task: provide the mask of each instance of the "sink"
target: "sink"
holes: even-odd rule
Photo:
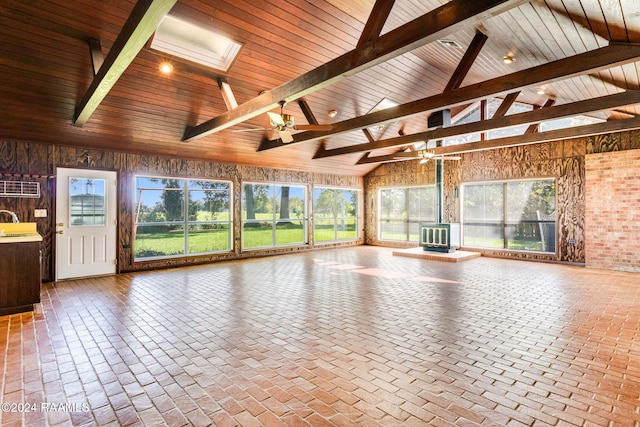
[[[37,225],[35,222],[27,223],[0,223],[0,237],[13,237],[26,236],[37,235]]]

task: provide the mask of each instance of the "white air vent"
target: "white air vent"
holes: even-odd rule
[[[40,198],[40,183],[36,182],[12,181],[0,181],[0,196],[5,197],[19,197]]]

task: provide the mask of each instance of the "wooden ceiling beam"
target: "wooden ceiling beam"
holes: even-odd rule
[[[500,105],[496,111],[493,116],[494,118],[501,117],[505,116],[508,111],[514,103],[517,98],[522,91],[516,91],[506,95]]]
[[[218,86],[221,92],[222,97],[225,104],[228,110],[232,110],[232,109],[237,107],[238,105],[232,90],[227,80],[223,77],[218,77],[217,82]]]
[[[404,158],[398,157],[398,153],[374,156],[371,155],[370,152],[366,152],[356,163],[356,165],[370,164],[381,163],[387,163],[392,162],[405,161],[410,160]]]
[[[443,92],[445,93],[459,88],[471,67],[475,62],[481,50],[488,38],[487,35],[478,30],[477,31],[472,41],[451,77]]]
[[[441,139],[456,136],[488,131],[494,129],[533,123],[576,115],[606,110],[625,105],[640,104],[640,91],[628,91],[620,93],[546,108],[538,109],[528,112],[493,118],[488,120],[441,128],[413,134],[377,141],[373,143],[355,145],[326,150],[316,153],[315,159],[374,150],[412,144],[416,142]]]
[[[369,129],[365,128],[363,128],[362,131],[365,136],[369,142],[369,143],[373,143],[375,140],[374,136],[373,135]]]
[[[537,132],[539,131],[540,123],[534,123],[529,126],[525,131],[525,133],[530,133]],[[553,98],[548,98],[544,105],[539,107],[540,108],[548,108],[554,105],[555,105],[556,100]]]
[[[192,141],[222,130],[257,116],[277,107],[280,101],[291,101],[345,79],[353,75],[411,51],[419,47],[435,41],[446,35],[468,27],[488,18],[497,15],[527,2],[526,0],[458,0],[444,5],[372,40],[296,78],[262,94],[242,104],[237,108],[193,127],[187,126],[182,141]]]
[[[366,43],[374,40],[379,37],[382,30],[393,7],[395,0],[376,0],[376,1],[363,30],[357,45],[357,47],[360,47]]]
[[[433,148],[432,151],[437,155],[444,155],[461,154],[470,152],[512,147],[541,143],[573,138],[577,138],[610,133],[640,129],[640,117],[635,117],[627,119],[613,120],[602,123],[581,126],[561,129],[543,132],[537,132],[509,137],[488,140],[448,146],[438,147]],[[357,165],[398,161],[403,161],[407,159],[397,158],[397,155],[392,155],[370,156],[365,156],[356,163]]]
[[[297,102],[300,108],[308,123],[314,125],[318,125],[319,123],[316,118],[306,100],[302,99],[298,99]]]
[[[538,132],[515,136],[477,142],[434,148],[435,154],[442,154],[446,155],[510,147],[568,139],[599,135],[615,132],[620,132],[640,129],[640,116],[627,119],[611,120],[601,123],[572,127],[543,132]]]
[[[478,101],[488,97],[510,92],[530,86],[564,79],[634,62],[640,57],[640,44],[634,43],[616,43],[608,46],[495,78],[460,88],[449,92],[428,97],[398,106],[385,109],[332,124],[332,131],[310,131],[298,134],[294,140],[287,145],[291,145],[296,143],[312,141],[350,132],[374,125],[398,120],[402,118],[467,104],[471,102]],[[260,149],[278,148],[280,144],[271,144]]]
[[[74,115],[73,122],[75,126],[83,126],[137,55],[154,32],[161,21],[178,0],[138,0],[122,29],[104,60],[77,108]]]
[[[475,61],[481,50],[488,38],[485,34],[478,30],[477,30],[473,39],[451,77],[443,92],[449,92],[460,87],[465,77],[467,76],[468,72]],[[318,148],[318,151],[326,151],[324,144]],[[399,133],[402,137],[405,135],[404,131],[401,129]],[[368,157],[369,153],[365,153],[365,157]],[[373,143],[373,140],[368,142]]]
[[[95,76],[98,72],[104,62],[104,57],[101,46],[100,40],[90,38],[88,42],[89,42],[89,46],[90,50],[92,67],[94,75]]]

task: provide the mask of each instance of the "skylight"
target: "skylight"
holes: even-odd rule
[[[392,101],[385,97],[380,100],[372,109],[368,111],[368,114],[379,111],[389,108],[398,106],[397,102]],[[379,124],[369,129],[369,131],[377,131],[381,130],[386,126],[383,124]]]
[[[215,32],[167,14],[158,27],[150,45],[151,48],[168,54],[226,72],[232,64],[240,50],[241,45]]]

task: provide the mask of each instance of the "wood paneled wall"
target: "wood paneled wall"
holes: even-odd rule
[[[43,261],[42,276],[44,281],[51,281],[54,277],[55,226],[55,172],[57,167],[113,170],[118,172],[118,248],[117,259],[119,272],[197,264],[217,261],[311,249],[312,245],[298,247],[276,248],[242,253],[237,239],[232,252],[200,256],[193,256],[133,263],[132,229],[134,221],[134,175],[139,174],[178,177],[220,179],[232,181],[234,190],[232,204],[234,218],[241,218],[241,182],[246,181],[265,181],[303,184],[312,188],[316,185],[363,189],[363,178],[357,177],[289,170],[237,165],[168,157],[86,149],[22,141],[0,139],[0,173],[4,175],[0,179],[10,180],[36,181],[41,183],[41,197],[37,199],[11,198],[0,197],[0,208],[15,211],[23,222],[37,222],[38,231],[43,237],[42,249]],[[49,215],[45,218],[34,218],[34,209],[47,209]],[[363,237],[359,241],[336,243],[335,246],[363,244]],[[240,236],[241,223],[234,221],[235,236]],[[0,218],[1,222],[9,219]]]
[[[77,148],[23,141],[0,139],[0,179],[40,182],[42,195],[39,199],[15,198],[0,198],[0,208],[15,211],[23,222],[36,222],[43,237],[42,249],[43,263],[42,276],[45,281],[52,280],[54,259],[55,171],[57,167],[90,168],[118,171],[119,184],[119,209],[118,260],[120,272],[140,269],[159,268],[309,249],[311,246],[275,249],[242,253],[237,241],[231,253],[188,257],[133,264],[132,244],[133,206],[133,178],[135,174],[147,174],[186,177],[228,179],[234,183],[233,208],[235,217],[240,218],[241,182],[246,181],[270,181],[364,189],[364,237],[359,241],[346,244],[384,244],[377,239],[377,205],[378,190],[383,187],[433,184],[435,180],[435,164],[419,165],[417,161],[400,162],[383,165],[363,178],[337,175],[239,165],[156,156]],[[526,178],[553,177],[557,178],[558,220],[558,256],[502,251],[483,251],[488,255],[532,259],[556,260],[580,263],[585,262],[585,155],[640,148],[640,130],[549,143],[465,154],[460,162],[445,162],[445,222],[458,222],[460,217],[459,199],[454,198],[455,188],[466,182]],[[47,209],[47,218],[34,218],[34,209]],[[234,223],[235,236],[240,236],[240,223]]]
[[[577,263],[585,263],[585,155],[640,148],[640,131],[631,131],[541,144],[467,153],[458,162],[450,161],[445,162],[444,199],[445,210],[444,221],[449,222],[460,222],[460,199],[455,198],[455,189],[465,183],[471,182],[528,178],[555,177],[557,184],[557,196],[558,246],[556,256],[543,254],[495,250],[481,250],[485,255],[525,259],[550,260]],[[390,246],[388,242],[380,242],[378,238],[377,209],[379,189],[383,187],[434,184],[435,176],[434,166],[421,167],[416,160],[383,165],[365,177],[366,210],[365,215],[365,243]],[[397,243],[393,246],[407,247],[416,245]]]

